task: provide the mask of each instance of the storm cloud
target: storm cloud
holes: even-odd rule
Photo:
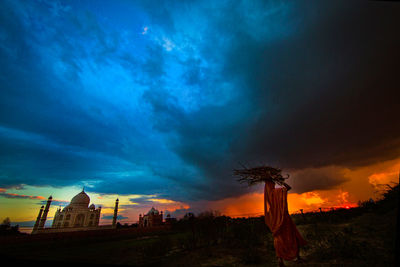
[[[392,2],[358,1],[312,2],[256,1],[164,2],[151,3],[105,2],[95,7],[89,4],[49,1],[22,3],[18,1],[3,1],[0,6],[0,87],[0,187],[6,188],[24,185],[59,186],[85,184],[92,192],[126,194],[153,194],[178,201],[197,200],[215,200],[242,194],[243,190],[232,175],[239,162],[255,165],[264,162],[293,172],[293,188],[297,192],[334,188],[347,180],[339,170],[392,159],[400,155],[399,93],[400,39],[398,32],[400,5]]]

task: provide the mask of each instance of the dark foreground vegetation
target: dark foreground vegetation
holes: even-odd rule
[[[10,236],[21,235],[21,233],[19,231],[19,227],[18,225],[14,226],[11,226],[11,222],[9,218],[8,217],[3,220],[3,221],[0,225],[0,236]]]
[[[58,265],[77,264],[153,266],[277,266],[271,233],[263,222],[263,217],[234,219],[223,216],[218,216],[212,212],[206,212],[196,216],[189,214],[169,228],[161,228],[156,231],[139,233],[139,229],[121,229],[98,235],[59,235],[43,237],[33,236],[14,237],[7,236],[0,240],[0,256],[4,259],[9,259],[15,262],[30,262],[38,261]],[[286,266],[393,266],[395,259],[396,224],[398,204],[399,186],[388,188],[381,201],[360,203],[360,207],[326,212],[298,214],[292,216],[299,229],[309,244],[300,251],[306,262],[298,264],[287,261]]]

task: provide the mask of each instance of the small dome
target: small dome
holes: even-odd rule
[[[91,209],[95,209],[95,205],[93,204],[92,204],[88,207]]]
[[[78,205],[87,207],[89,205],[90,201],[90,199],[88,195],[83,191],[81,192],[72,198],[70,205]]]
[[[66,206],[65,206],[62,211],[68,211],[72,210],[71,204],[70,204]]]
[[[153,206],[148,213],[147,215],[151,215],[150,214],[154,215],[158,215],[159,213],[158,209],[157,211]]]

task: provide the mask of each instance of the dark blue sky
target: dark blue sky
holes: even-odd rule
[[[291,1],[19,1],[1,1],[0,11],[0,187],[9,188],[23,185],[50,186],[87,185],[92,192],[124,194],[154,194],[178,200],[213,200],[237,195],[244,191],[231,175],[240,162],[252,164],[267,163],[294,171],[315,167],[338,166],[350,168],[398,158],[400,150],[399,102],[400,36],[398,32],[400,5],[388,2],[360,1],[317,1],[313,2]],[[327,189],[343,182],[343,178],[333,175],[317,176],[315,180],[308,178],[303,186],[298,182],[297,192],[318,189]]]

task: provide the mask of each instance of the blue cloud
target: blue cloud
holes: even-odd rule
[[[4,1],[0,5],[0,187],[13,187],[25,184],[61,186],[78,184],[85,180],[93,184],[93,192],[127,194],[153,194],[180,201],[223,198],[244,192],[231,175],[238,161],[262,161],[292,169],[331,165],[356,166],[398,156],[396,138],[400,133],[400,128],[394,124],[398,97],[394,71],[400,54],[395,48],[399,41],[396,26],[395,8],[375,10],[371,3],[349,3],[345,2],[305,4],[265,1],[232,3],[223,1],[175,2],[155,1],[102,3],[94,6],[89,2],[44,1],[36,2]],[[341,179],[329,182],[329,187],[339,183]],[[370,38],[379,33],[380,41]],[[381,20],[383,10],[388,11]]]

